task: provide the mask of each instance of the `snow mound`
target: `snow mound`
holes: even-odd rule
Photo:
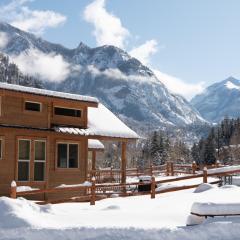
[[[200,217],[195,215],[190,214],[187,219],[186,224],[188,226],[198,225],[202,223],[204,223],[202,222],[206,219],[204,217]]]
[[[50,209],[50,205],[40,206],[34,203],[23,198],[13,199],[12,199],[5,197],[0,197],[0,228],[13,228],[26,227],[30,226],[34,224],[34,219],[36,223],[38,220],[38,213],[48,213]]]
[[[107,207],[102,210],[118,210],[121,208],[119,206],[115,205],[111,205]]]
[[[194,191],[194,193],[200,193],[211,189],[216,188],[212,185],[207,183],[203,183],[199,185]]]
[[[220,189],[234,189],[232,190],[236,189],[239,189],[239,187],[234,185],[224,185],[220,187],[222,188]]]

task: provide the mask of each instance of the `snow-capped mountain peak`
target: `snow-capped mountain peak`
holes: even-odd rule
[[[193,98],[191,102],[196,109],[209,121],[218,122],[227,116],[230,117],[240,117],[240,80],[233,77],[230,77],[222,81],[214,84],[205,89],[205,91]]]

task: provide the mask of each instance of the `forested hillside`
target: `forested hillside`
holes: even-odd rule
[[[1,82],[5,82],[27,86],[41,88],[43,88],[43,85],[41,81],[37,79],[27,75],[22,74],[16,64],[12,63],[9,59],[9,57],[4,55],[5,54],[0,53],[0,80]]]
[[[225,163],[230,163],[236,161],[240,158],[240,118],[234,119],[225,118],[220,124],[212,128],[210,132],[206,138],[202,138],[199,142],[194,144],[191,151],[193,160],[194,160],[198,163],[207,164],[212,164],[217,160],[221,160]]]

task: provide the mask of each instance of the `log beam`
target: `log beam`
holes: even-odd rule
[[[121,183],[125,184],[126,182],[126,171],[127,161],[126,156],[127,144],[126,142],[122,142],[121,155]]]

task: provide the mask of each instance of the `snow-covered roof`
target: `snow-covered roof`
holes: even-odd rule
[[[124,123],[115,115],[108,109],[102,104],[98,104],[98,108],[88,108],[88,129],[96,135],[123,138],[132,138],[136,139],[139,138],[138,134],[131,129]]]
[[[63,133],[78,135],[93,136],[108,137],[115,138],[136,139],[140,138],[137,133],[132,130],[125,124],[115,115],[108,109],[102,104],[99,104],[97,108],[93,108],[89,107],[88,110],[88,128],[84,129],[72,127],[59,126],[55,127],[55,131]]]
[[[93,139],[89,139],[88,142],[88,149],[90,149],[103,150],[104,149],[104,145],[98,140]]]
[[[4,82],[0,82],[0,89],[2,89],[27,93],[38,95],[40,95],[54,97],[60,98],[73,100],[80,101],[97,103],[99,102],[98,99],[93,97],[75,94],[66,93],[48,90],[44,89],[40,89],[31,87],[21,86],[22,85],[9,84]]]

